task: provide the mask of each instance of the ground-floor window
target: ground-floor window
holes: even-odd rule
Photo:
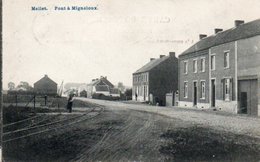
[[[200,93],[200,97],[201,99],[205,99],[205,88],[206,82],[205,81],[201,81],[201,85],[200,86],[201,88]]]
[[[148,94],[148,86],[146,85],[144,85],[144,94],[147,98]]]
[[[229,101],[232,100],[232,78],[226,78],[224,79],[223,80],[223,98],[225,101]]]
[[[184,98],[187,98],[188,96],[188,82],[184,82]]]

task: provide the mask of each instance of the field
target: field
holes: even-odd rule
[[[188,120],[184,118],[172,117],[163,115],[153,112],[146,112],[141,108],[144,106],[124,104],[116,102],[105,102],[105,105],[102,101],[81,99],[77,105],[75,102],[74,112],[71,114],[65,112],[57,112],[53,109],[43,113],[37,113],[39,121],[34,120],[34,126],[29,120],[16,125],[16,128],[5,129],[5,133],[26,127],[32,127],[52,123],[56,121],[64,121],[56,124],[18,132],[20,134],[7,134],[4,139],[4,155],[5,161],[105,161],[251,161],[260,161],[260,141],[258,134],[252,131],[250,136],[242,131],[238,132],[233,130],[226,130],[225,127],[216,126],[212,127],[210,123],[205,122],[196,122],[192,119]],[[216,118],[229,117],[226,116],[201,112],[196,112],[198,117],[200,115],[207,116],[212,115]],[[34,117],[27,111],[20,111],[24,119]],[[15,140],[6,141],[12,139],[45,130],[44,132]],[[249,119],[248,121],[258,121],[258,118]],[[239,121],[241,117],[231,116]],[[186,114],[193,114],[193,111],[187,111]],[[182,111],[174,112],[181,115]]]

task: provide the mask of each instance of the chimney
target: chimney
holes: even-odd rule
[[[171,57],[175,57],[175,52],[169,52],[169,56]]]
[[[155,60],[155,58],[150,58],[150,61]]]
[[[199,38],[200,40],[208,36],[205,34],[199,34]]]
[[[244,20],[235,20],[235,27],[239,27],[237,26],[244,24]]]
[[[214,29],[215,33],[216,34],[222,31],[223,31],[223,29],[217,28]]]
[[[48,77],[47,73],[46,75],[45,73],[44,77]]]
[[[160,55],[160,58],[162,58],[166,55]]]
[[[94,79],[92,79],[92,82],[96,80]]]

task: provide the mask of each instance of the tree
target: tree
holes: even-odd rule
[[[8,89],[10,90],[14,90],[15,88],[15,83],[11,82],[9,82],[8,85]]]
[[[129,99],[132,98],[132,89],[126,89],[125,93],[125,97],[126,95],[128,99],[129,97]]]
[[[23,89],[27,91],[29,91],[33,90],[33,87],[28,84],[30,83],[23,81],[21,81],[17,87],[17,89]]]

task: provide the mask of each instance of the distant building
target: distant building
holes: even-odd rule
[[[233,28],[224,31],[221,29],[215,29],[215,34],[208,37],[205,35],[200,35],[200,40],[195,44],[182,53],[179,57],[179,101],[179,105],[183,107],[212,108],[234,113],[243,113],[251,115],[260,115],[260,63],[260,19],[245,24],[244,21],[236,20]]]
[[[126,89],[126,88],[123,84],[122,82],[119,82],[117,86],[117,87],[121,93],[124,93]]]
[[[87,84],[83,83],[85,84],[81,84],[78,88],[78,95],[80,96],[81,93],[86,93],[85,97],[86,95],[87,97]]]
[[[170,52],[168,56],[162,55],[157,59],[151,58],[149,62],[134,73],[133,74],[133,82],[132,95],[132,99],[137,101],[144,102],[148,101],[154,104],[158,103],[161,105],[165,105],[165,101],[166,93],[173,92],[177,91],[178,85],[178,60],[176,57],[174,52]]]
[[[45,76],[35,83],[34,84],[34,90],[36,93],[45,94],[53,94],[51,95],[57,94],[57,83],[52,80],[46,75]]]
[[[87,84],[87,96],[88,98],[92,98],[93,94],[101,94],[107,96],[114,96],[116,91],[114,89],[115,89],[113,84],[109,81],[108,82],[107,77],[105,77],[101,76],[98,80],[98,77],[97,79],[93,79],[91,83]],[[117,93],[119,94],[121,93]],[[118,92],[120,91],[117,91]]]

